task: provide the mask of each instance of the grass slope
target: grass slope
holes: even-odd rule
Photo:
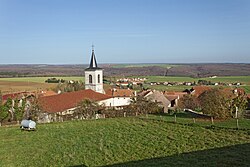
[[[38,125],[38,130],[35,132],[22,132],[16,127],[0,127],[0,166],[75,166],[79,165],[86,166],[161,166],[201,166],[205,164],[208,166],[215,166],[217,163],[220,166],[240,166],[247,166],[250,162],[248,156],[250,152],[250,137],[247,131],[208,129],[197,127],[187,126],[148,119],[130,118],[117,118],[114,119],[79,121]]]

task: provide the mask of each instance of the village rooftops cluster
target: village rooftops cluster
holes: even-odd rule
[[[139,85],[144,83],[147,79],[145,78],[119,78],[121,79],[117,79],[116,85],[119,86],[119,85],[124,86],[128,86],[130,84],[135,85]]]

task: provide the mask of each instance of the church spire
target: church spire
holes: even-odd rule
[[[89,69],[98,68],[98,67],[95,56],[94,49],[94,45],[92,45],[92,54],[90,62]]]

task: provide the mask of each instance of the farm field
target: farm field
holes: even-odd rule
[[[132,118],[121,118],[97,120],[73,121],[69,122],[45,124],[39,124],[36,132],[20,131],[17,126],[11,127],[0,127],[0,166],[83,166],[184,166],[248,166],[250,162],[249,156],[250,152],[250,137],[248,131],[228,129],[207,129],[202,127],[188,126],[161,121],[156,120],[131,117]]]
[[[0,78],[0,90],[2,90],[2,92],[21,91],[27,90],[26,91],[41,89],[50,89],[54,87],[56,85],[50,84],[45,84],[45,80],[46,80],[53,77],[21,77],[17,78]],[[207,80],[214,82],[235,83],[239,82],[244,84],[243,86],[239,86],[245,89],[246,93],[250,93],[250,76],[236,76],[226,77],[206,78],[202,78],[180,77],[173,77],[167,76],[169,77],[161,76],[134,76],[132,77],[148,78],[147,83],[154,82],[192,82],[200,80],[200,79]],[[190,89],[192,87],[190,86],[182,86],[184,85],[176,86],[154,85],[153,86],[149,85],[145,85],[145,88],[156,89],[156,90],[175,91],[182,91],[186,89]],[[84,82],[84,78],[83,76],[65,77],[56,77],[55,75],[55,78],[69,80],[75,80],[79,81],[80,80]],[[114,77],[116,78],[112,78],[112,80],[116,80],[120,77]]]
[[[54,88],[57,85],[55,84],[42,83],[36,82],[32,82],[26,81],[28,82],[22,81],[4,81],[0,80],[0,89],[3,94],[17,92],[30,91],[45,90]]]
[[[49,78],[54,78],[52,77],[20,77],[16,78],[0,78],[0,81],[7,81],[12,82],[10,81],[15,82],[30,82],[45,83],[45,79],[46,80]],[[84,77],[82,76],[78,76],[80,77],[55,77],[55,78],[67,80],[75,80],[79,81],[79,80],[83,81],[84,79]]]
[[[45,90],[52,89],[58,84],[52,83],[45,83],[45,79],[46,80],[49,78],[53,78],[51,77],[20,77],[18,78],[0,78],[0,89],[2,93],[9,93],[26,91],[30,91]],[[84,77],[55,77],[58,78],[66,80],[79,80],[84,81]]]
[[[245,93],[250,93],[250,76],[235,76],[225,77],[207,78],[199,78],[183,77],[157,76],[135,76],[131,78],[147,78],[147,83],[154,82],[196,82],[199,80],[206,80],[214,82],[232,83],[236,83],[241,82],[239,83],[245,84],[240,86],[242,88],[247,92]],[[192,86],[186,86],[182,85],[176,86],[155,85],[145,85],[145,88],[156,89],[156,90],[175,91],[182,91],[186,89],[190,89]]]
[[[207,78],[200,78],[182,77],[163,76],[131,76],[134,78],[147,78],[147,82],[163,82],[167,81],[172,82],[192,82],[200,80],[207,80],[215,82],[223,82],[228,83],[235,82],[239,82],[250,85],[250,76],[235,76],[225,77]],[[44,83],[46,79],[51,78],[53,77],[20,77],[18,78],[0,78],[0,81],[10,81],[31,82],[35,82]],[[84,77],[83,76],[65,77],[60,77],[55,76],[55,78],[58,78],[68,80],[79,80],[84,81]],[[114,77],[118,79],[120,77]]]
[[[195,118],[195,123],[193,117],[193,116],[185,112],[181,112],[176,114],[176,123],[180,124],[193,126],[208,127],[212,126],[214,127],[221,128],[236,129],[237,127],[236,123],[236,119],[220,120],[214,120],[213,125],[210,119],[203,119]],[[174,114],[171,115],[167,114],[163,116],[155,115],[149,115],[150,117],[148,118],[161,121],[165,121],[171,123],[173,123],[175,120]],[[250,130],[250,120],[248,119],[240,118],[238,121],[239,129],[245,129]]]
[[[197,78],[185,77],[181,77],[163,76],[133,76],[135,77],[146,78],[148,79],[147,82],[166,82],[164,81],[173,82],[192,82],[200,80],[206,80],[214,82],[220,82],[231,83],[235,83],[239,82],[241,83],[250,85],[250,76],[235,76],[225,77],[207,78]]]
[[[180,66],[182,65],[168,64],[154,63],[156,64],[115,64],[110,66],[113,68],[123,68],[138,67],[146,67],[157,66],[165,68],[168,68]]]
[[[193,87],[191,86],[187,86],[183,85],[173,86],[159,85],[146,85],[143,87],[151,89],[154,90],[152,89],[163,91],[182,91],[186,89],[190,89]]]

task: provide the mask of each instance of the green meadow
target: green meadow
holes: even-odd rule
[[[120,118],[96,120],[75,121],[58,123],[42,124],[37,124],[37,131],[27,132],[29,131],[21,131],[18,126],[6,127],[0,127],[0,166],[34,166],[38,167],[51,166],[149,166],[248,166],[250,162],[249,156],[250,152],[250,132],[246,130],[222,129],[213,129],[200,126],[189,126],[181,124],[176,124],[166,121],[133,117],[129,118]]]
[[[242,88],[247,92],[245,93],[250,93],[250,76],[234,76],[226,77],[206,78],[200,78],[182,77],[162,76],[132,76],[138,78],[147,78],[147,79],[146,83],[155,82],[196,82],[199,80],[206,80],[214,82],[232,83],[236,83],[239,82],[245,85],[239,86]],[[21,77],[17,78],[0,78],[0,81],[15,82],[23,82],[30,83],[28,82],[41,83],[45,83],[45,79],[46,80],[53,77]],[[184,85],[176,86],[154,85],[152,85],[152,86],[148,84],[143,87],[153,89],[171,91],[182,91],[186,89],[190,89],[192,87],[190,86],[182,86]],[[82,81],[84,82],[84,78],[83,76],[65,77],[56,77],[55,75],[55,78],[67,80],[71,80]],[[116,77],[117,80],[120,77]]]
[[[192,82],[200,80],[208,80],[214,82],[218,82],[233,83],[240,82],[246,84],[250,84],[250,76],[233,76],[225,77],[207,78],[200,78],[182,77],[163,76],[134,76],[132,77],[147,78],[147,82],[163,82],[167,81],[172,82]],[[52,77],[20,77],[16,78],[0,78],[0,81],[21,81],[26,82],[28,81],[33,82],[37,82],[41,83],[45,82],[45,80]],[[55,76],[53,77],[57,78],[68,80],[84,80],[84,78],[83,76],[65,77],[59,77]],[[118,78],[117,76],[116,78]]]
[[[200,80],[206,80],[214,82],[234,83],[240,82],[241,83],[250,85],[250,76],[230,76],[226,77],[206,78],[197,78],[185,77],[181,77],[163,76],[136,76],[134,77],[146,78],[148,79],[147,82],[167,82],[165,81],[172,82],[192,82]]]
[[[16,78],[0,78],[0,81],[6,81],[21,82],[30,82],[45,83],[45,79],[46,80],[49,78],[54,78],[52,77],[20,77]],[[83,81],[84,79],[85,78],[81,76],[77,77],[79,76],[73,77],[56,77],[55,75],[55,78],[60,79],[68,80],[72,80],[79,81],[79,80]]]

